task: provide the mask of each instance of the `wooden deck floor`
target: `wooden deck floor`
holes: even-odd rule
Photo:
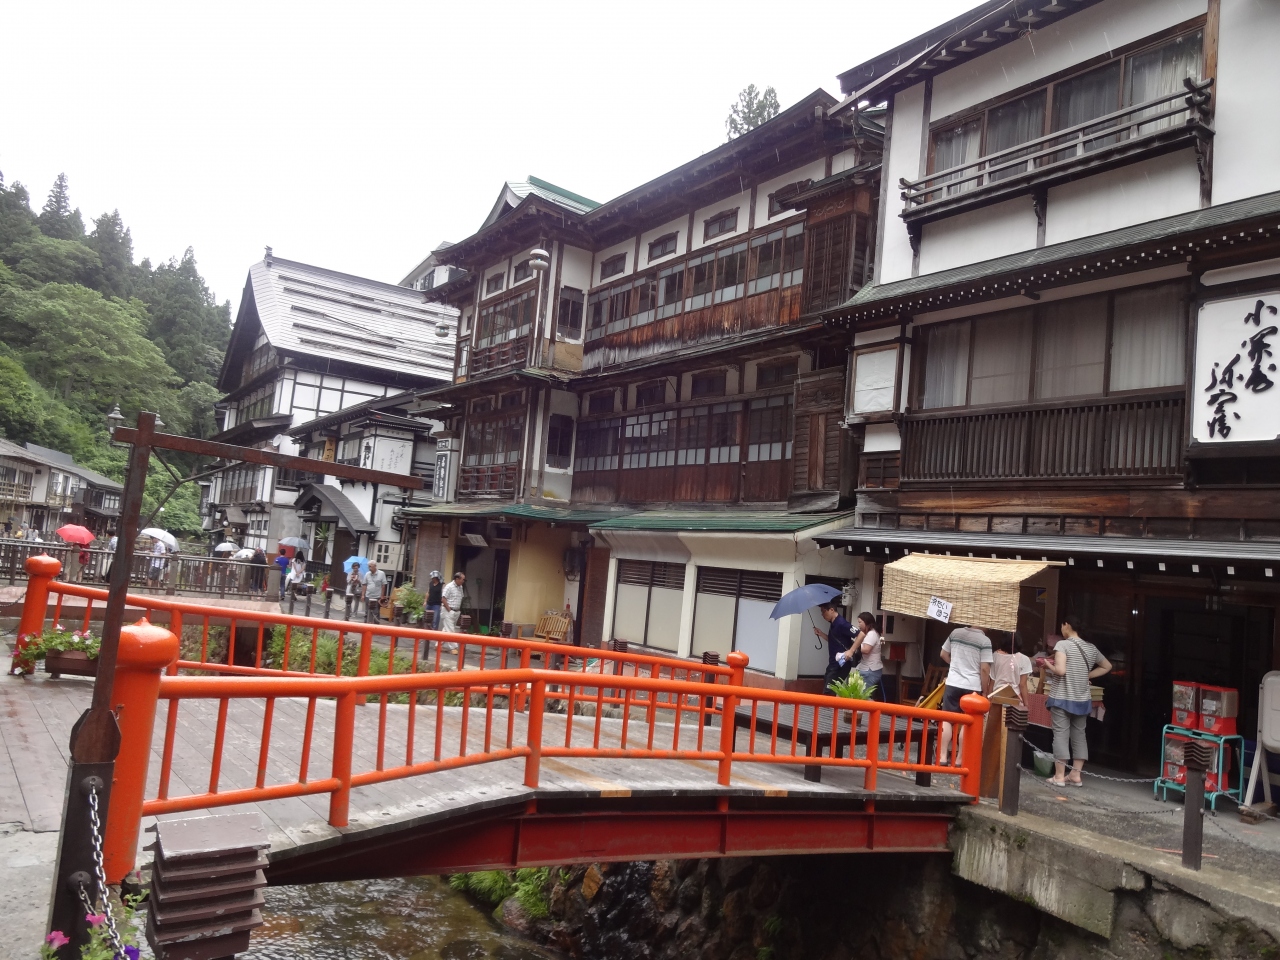
[[[339,830],[328,825],[328,794],[275,800],[212,812],[255,809],[269,825],[273,859],[327,847],[354,833],[381,834],[528,799],[721,795],[714,761],[668,759],[543,758],[538,789],[523,787],[524,759],[515,758],[354,788],[351,799],[350,826]],[[0,823],[21,823],[24,829],[40,832],[59,829],[70,729],[91,698],[91,681],[69,678],[55,680],[41,675],[0,679],[0,738],[5,750],[0,777]],[[802,767],[735,762],[730,796],[812,798],[827,801],[930,801],[947,805],[966,801],[952,777],[935,777],[935,787],[921,789],[907,776],[882,771],[874,795],[865,790],[860,770],[826,768],[822,784],[805,781]],[[180,711],[170,797],[199,793],[208,789],[217,701],[185,701]],[[228,716],[227,743],[219,786],[222,790],[253,786],[257,773],[264,706],[262,701],[232,702]],[[276,700],[266,783],[291,783],[298,779],[306,700]],[[357,707],[354,772],[375,768],[379,705]],[[312,778],[329,775],[333,703],[318,700],[310,769]],[[408,706],[387,706],[386,766],[404,763]],[[416,709],[416,757],[424,760],[434,746],[435,707]],[[446,707],[442,739],[446,756],[458,753],[462,708]],[[166,706],[162,704],[157,720],[147,797],[156,796]],[[484,710],[470,710],[467,750],[482,751],[485,737]],[[544,719],[545,743],[564,743],[565,716],[548,713]],[[573,744],[590,745],[595,718],[575,717]],[[680,748],[693,749],[698,728],[688,721],[681,727]],[[657,724],[655,747],[672,745],[674,725]],[[495,710],[494,742],[506,740],[507,713]],[[617,740],[621,720],[601,718],[602,738]],[[515,744],[524,743],[526,715],[512,717]],[[718,744],[719,728],[705,728],[707,745]],[[633,721],[631,739],[646,735]],[[745,748],[746,731],[738,731],[739,750]],[[202,810],[176,816],[200,816]]]

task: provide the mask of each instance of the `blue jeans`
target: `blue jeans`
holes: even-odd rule
[[[432,628],[438,630],[440,629],[440,621],[442,606],[441,604],[430,604],[426,606],[426,610],[432,612]]]
[[[872,695],[871,699],[879,701],[884,701],[883,687],[882,688],[883,669],[866,671],[860,670],[858,671],[864,682],[869,686],[874,686],[876,689]]]

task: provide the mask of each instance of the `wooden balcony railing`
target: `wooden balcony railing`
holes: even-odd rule
[[[995,411],[967,411],[962,413],[909,415],[902,425],[901,482],[1171,478],[1181,476],[1184,441],[1185,401],[1180,394]]]
[[[525,366],[528,355],[528,337],[521,338],[477,349],[472,352],[469,362],[468,375],[473,376],[496,370]]]
[[[520,472],[520,462],[496,465],[464,466],[460,467],[457,492],[460,499],[483,496],[514,496]]]
[[[15,503],[30,502],[33,491],[32,484],[9,481],[0,481],[0,502],[7,503]]]
[[[900,216],[909,223],[923,222],[1004,197],[1027,193],[1079,175],[1086,170],[1107,168],[1196,143],[1204,143],[1213,135],[1209,114],[1211,80],[1184,79],[1185,90],[1137,104],[912,181],[899,179],[906,207]]]

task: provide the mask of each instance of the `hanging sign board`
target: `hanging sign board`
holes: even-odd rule
[[[927,611],[927,617],[946,623],[950,620],[952,609],[951,603],[935,596],[931,596]]]
[[[1202,443],[1275,440],[1280,432],[1280,380],[1275,352],[1280,346],[1280,293],[1255,295],[1207,302],[1200,307],[1197,325],[1193,390],[1192,440]]]

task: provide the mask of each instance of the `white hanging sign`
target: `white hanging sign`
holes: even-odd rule
[[[949,622],[953,605],[949,602],[935,596],[930,598],[927,613],[928,617],[945,623]]]
[[[1265,293],[1207,302],[1200,306],[1197,326],[1194,377],[1192,388],[1192,440],[1204,443],[1275,440],[1280,438],[1280,375],[1274,353],[1280,346],[1280,293]]]

